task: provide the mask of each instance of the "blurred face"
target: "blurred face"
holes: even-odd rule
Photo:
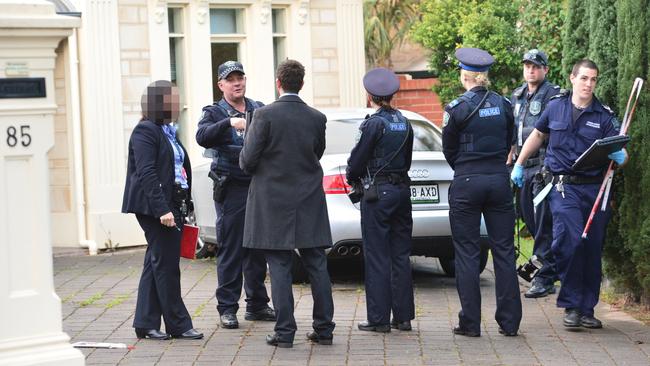
[[[545,78],[548,71],[548,67],[540,66],[535,64],[531,62],[525,62],[523,68],[523,73],[524,79],[528,84],[533,85],[538,85],[543,82]]]
[[[148,86],[146,91],[142,98],[142,107],[143,113],[150,121],[160,124],[168,124],[177,120],[181,110],[179,90],[176,86],[170,86],[168,82],[166,83],[155,82]]]
[[[596,86],[597,82],[597,70],[584,67],[580,67],[576,75],[570,74],[570,80],[572,84],[573,94],[577,96],[581,99],[587,100],[592,98],[594,90]]]
[[[245,75],[238,72],[232,72],[225,78],[218,81],[218,87],[222,92],[226,101],[231,102],[239,102],[244,99],[246,88],[246,80]]]

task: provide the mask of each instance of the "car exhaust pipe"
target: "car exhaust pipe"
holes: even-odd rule
[[[348,255],[349,251],[348,247],[344,245],[340,245],[336,250],[337,254],[341,256],[345,256]]]
[[[353,256],[357,256],[361,254],[361,247],[357,245],[353,245],[355,246],[351,246],[349,250],[349,254]]]

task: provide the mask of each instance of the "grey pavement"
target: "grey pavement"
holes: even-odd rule
[[[215,297],[216,275],[214,260],[181,260],[182,286],[185,303],[193,319],[195,327],[206,335],[202,340],[180,340],[162,341],[138,340],[133,332],[132,323],[144,250],[138,249],[96,256],[66,256],[54,258],[54,279],[56,290],[62,301],[63,329],[75,341],[117,342],[133,345],[135,349],[83,349],[87,365],[400,365],[650,365],[650,328],[624,313],[601,304],[595,314],[604,322],[604,329],[569,331],[562,326],[562,310],[555,307],[555,296],[539,299],[522,299],[525,308],[519,337],[506,337],[499,335],[494,316],[495,305],[494,276],[489,266],[480,278],[483,297],[483,321],[481,338],[471,338],[451,335],[451,327],[456,324],[459,302],[453,279],[441,276],[435,259],[414,258],[414,271],[416,318],[411,332],[394,331],[386,335],[359,331],[355,325],[366,318],[365,299],[359,263],[345,263],[331,268],[335,309],[334,345],[330,346],[313,345],[303,336],[311,330],[311,298],[309,285],[294,285],[298,328],[293,349],[281,349],[265,345],[265,335],[273,333],[273,322],[250,322],[243,319],[244,300],[239,313],[240,329],[232,330],[219,328]],[[521,283],[522,294],[528,285]]]

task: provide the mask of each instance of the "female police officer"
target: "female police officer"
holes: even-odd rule
[[[365,266],[365,281],[367,312],[367,321],[358,324],[358,328],[365,331],[388,332],[392,329],[411,330],[410,320],[414,318],[414,301],[410,262],[412,226],[412,220],[408,171],[411,165],[413,134],[410,124],[404,116],[390,105],[393,94],[399,89],[399,81],[393,72],[384,68],[376,68],[365,74],[363,81],[368,100],[377,111],[361,123],[359,139],[348,160],[347,179],[350,183],[364,182],[364,196],[361,202],[361,219]],[[392,309],[393,321],[389,320]]]
[[[454,334],[476,337],[480,335],[481,300],[479,287],[480,235],[481,213],[485,219],[494,263],[497,304],[495,318],[500,327],[499,332],[506,335],[517,335],[522,313],[515,263],[513,236],[515,218],[508,172],[505,163],[512,139],[514,120],[509,102],[501,96],[486,89],[489,84],[487,72],[494,60],[490,54],[483,50],[474,48],[460,48],[456,52],[460,68],[460,81],[467,92],[446,106],[443,121],[443,152],[447,161],[454,170],[454,179],[449,190],[450,220],[455,252],[456,282],[461,304],[458,326],[453,329]]]

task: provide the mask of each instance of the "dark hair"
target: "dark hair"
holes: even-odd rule
[[[575,63],[572,69],[571,75],[577,76],[578,73],[580,68],[583,67],[590,69],[596,70],[597,74],[599,74],[599,70],[597,65],[592,60],[588,59],[582,59]]]
[[[276,72],[276,76],[279,81],[282,88],[285,92],[294,93],[298,93],[302,87],[305,73],[305,68],[300,62],[288,59],[278,65]]]
[[[393,95],[379,97],[379,96],[370,95],[373,103],[377,105],[386,109],[394,109],[391,105],[391,101],[393,97]]]

